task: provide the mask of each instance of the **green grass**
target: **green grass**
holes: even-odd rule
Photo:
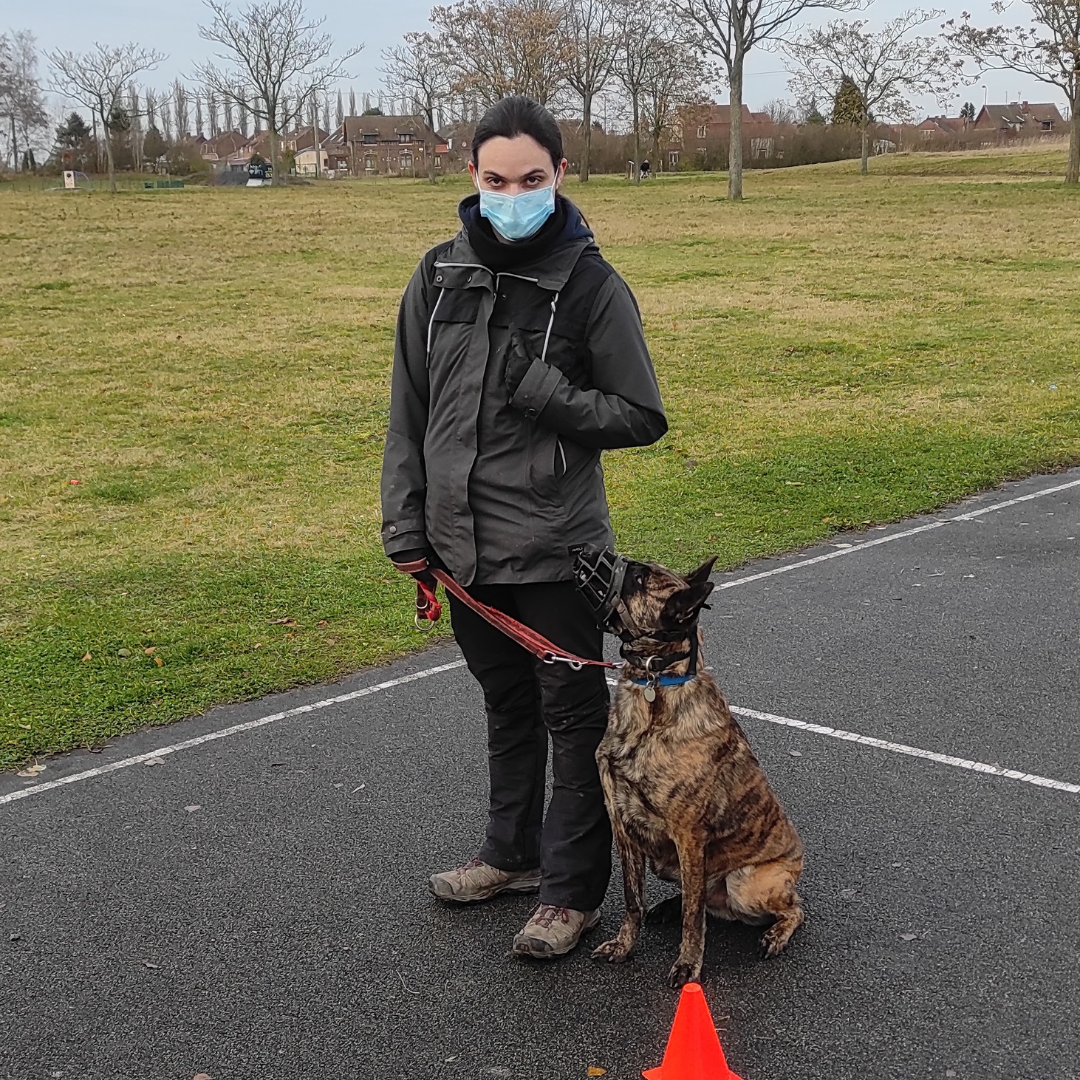
[[[398,183],[69,195],[0,193],[0,233],[5,239],[0,285],[0,766],[95,742],[148,723],[163,723],[219,703],[337,676],[424,643],[411,626],[411,591],[380,555],[377,489],[396,301],[420,253],[453,230],[465,182]],[[1042,153],[913,156],[874,160],[870,178],[856,176],[857,163],[748,175],[746,203],[727,204],[720,175],[663,177],[637,190],[610,178],[570,189],[641,302],[672,426],[658,446],[608,455],[609,494],[622,549],[685,568],[718,551],[722,566],[819,540],[835,530],[927,510],[1008,477],[1080,461],[1080,247],[1080,193],[1062,187],[1063,152]]]

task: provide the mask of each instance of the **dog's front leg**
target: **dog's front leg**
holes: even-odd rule
[[[669,974],[669,981],[672,987],[679,988],[689,982],[697,981],[701,973],[704,951],[706,916],[705,848],[700,839],[692,834],[674,837],[678,855],[682,893],[682,937],[679,955]]]
[[[621,963],[628,959],[636,946],[644,913],[646,856],[644,850],[631,839],[619,823],[613,819],[613,833],[622,868],[624,886],[625,906],[624,918],[616,937],[601,944],[593,952],[593,957],[605,959],[614,963]]]

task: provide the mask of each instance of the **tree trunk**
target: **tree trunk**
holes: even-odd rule
[[[634,157],[632,175],[635,184],[640,184],[640,171],[639,167],[640,159],[640,108],[638,95],[634,94],[632,98],[633,123],[634,139]]]
[[[117,190],[116,184],[112,142],[111,134],[104,116],[102,116],[103,128],[103,140],[105,144],[107,160],[110,192],[115,194]]]
[[[434,106],[426,110],[426,117],[429,128],[433,132],[434,140],[429,151],[429,179],[431,184],[435,185],[437,181],[436,174],[436,148],[438,144],[438,134],[435,127]]]
[[[868,124],[864,121],[861,131],[861,156],[860,171],[861,175],[868,175],[869,137]]]
[[[15,117],[13,111],[11,118],[11,137],[13,160],[13,172],[19,172],[19,163]]]
[[[1080,85],[1073,100],[1070,104],[1071,115],[1069,153],[1065,180],[1065,184],[1074,185],[1080,183]]]
[[[743,149],[742,126],[743,82],[744,55],[741,50],[736,50],[729,74],[729,97],[730,119],[729,152],[729,199],[735,201],[743,200]]]
[[[579,170],[579,178],[582,183],[588,182],[590,174],[591,136],[592,119],[591,115],[592,103],[592,93],[585,93],[583,97],[583,113],[584,137],[583,152]]]
[[[269,129],[269,138],[271,155],[272,177],[271,186],[284,184],[284,177],[281,175],[279,166],[280,148],[279,135],[276,129],[278,124],[275,122],[268,125]]]

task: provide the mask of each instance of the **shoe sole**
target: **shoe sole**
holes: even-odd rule
[[[492,888],[481,893],[473,893],[465,895],[448,895],[437,892],[430,879],[428,883],[428,891],[436,899],[447,902],[465,904],[482,902],[504,893],[511,892],[519,893],[538,892],[540,885],[540,877],[517,880]]]
[[[533,951],[530,945],[530,939],[521,934],[515,936],[512,947],[513,954],[520,956],[526,956],[536,959],[554,959],[565,955],[577,947],[583,937],[600,923],[601,914],[599,908],[583,926],[576,939],[564,948],[556,950]]]

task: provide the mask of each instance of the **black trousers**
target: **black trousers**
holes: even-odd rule
[[[588,667],[576,672],[564,663],[544,664],[451,596],[450,601],[455,635],[469,668],[482,687],[487,712],[490,801],[486,838],[478,856],[490,865],[507,871],[542,868],[540,902],[585,911],[599,907],[606,892],[611,870],[611,831],[594,754],[606,728],[609,696],[603,668]],[[515,585],[478,585],[469,590],[477,599],[518,619],[561,647],[587,658],[602,658],[602,635],[588,606],[572,581]],[[546,816],[544,804],[549,736],[551,741],[553,788]]]

